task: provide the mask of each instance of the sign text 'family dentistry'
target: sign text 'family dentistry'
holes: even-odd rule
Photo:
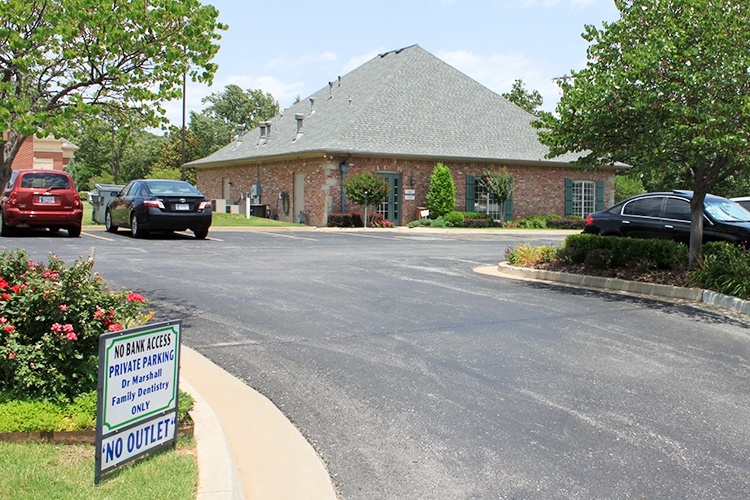
[[[96,459],[95,482],[99,482],[103,473],[143,454],[165,445],[174,444],[176,439],[181,321],[175,320],[146,326],[104,334],[100,335],[96,445]]]

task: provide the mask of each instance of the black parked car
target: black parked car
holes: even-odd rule
[[[692,197],[692,191],[674,191],[642,194],[621,202],[606,210],[590,214],[585,220],[584,233],[650,238],[671,239],[689,244],[690,232],[690,201]],[[704,241],[727,241],[746,244],[750,241],[750,212],[731,200],[717,196],[708,194],[704,201]]]
[[[143,179],[131,181],[112,201],[105,212],[106,231],[116,232],[119,227],[130,228],[134,237],[142,237],[151,231],[177,231],[192,230],[197,239],[206,239],[212,220],[212,205],[199,190],[187,182],[174,180],[164,180]]]

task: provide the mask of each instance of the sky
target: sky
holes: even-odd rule
[[[297,96],[304,99],[379,54],[416,44],[497,93],[509,92],[515,79],[523,80],[526,90],[538,90],[544,99],[542,109],[553,112],[560,95],[555,79],[585,67],[587,43],[581,36],[587,23],[598,27],[619,17],[613,0],[321,0],[314,1],[292,0],[203,0],[219,9],[219,21],[229,26],[219,42],[221,48],[213,61],[219,66],[211,86],[187,82],[186,111],[200,112],[205,106],[200,100],[212,93],[221,92],[227,84],[235,84],[244,89],[260,89],[271,94],[284,109],[292,105]],[[182,101],[167,104],[167,116],[174,126],[182,124]]]

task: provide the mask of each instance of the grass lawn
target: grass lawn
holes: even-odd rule
[[[0,498],[106,499],[195,499],[198,473],[194,438],[180,438],[175,451],[168,447],[153,453],[144,459],[137,459],[105,475],[99,485],[94,485],[94,447],[90,445],[72,445],[37,443],[12,443],[0,441]]]
[[[288,222],[283,222],[265,218],[257,217],[246,218],[244,215],[236,214],[215,213],[213,215],[212,226],[219,227],[224,226],[243,227],[304,227],[304,225]],[[100,225],[92,221],[92,206],[88,201],[83,201],[84,213],[82,222],[84,226],[93,226]]]

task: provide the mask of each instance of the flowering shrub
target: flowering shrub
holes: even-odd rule
[[[391,221],[388,220],[380,213],[375,212],[372,217],[372,227],[381,228],[392,228],[396,225]]]
[[[0,255],[0,390],[21,397],[45,398],[51,400],[72,400],[75,396],[96,389],[99,335],[103,332],[120,330],[144,323],[150,319],[146,299],[141,295],[127,291],[112,291],[93,270],[93,259],[78,260],[69,268],[53,254],[46,265],[32,262],[24,250],[4,250]]]

